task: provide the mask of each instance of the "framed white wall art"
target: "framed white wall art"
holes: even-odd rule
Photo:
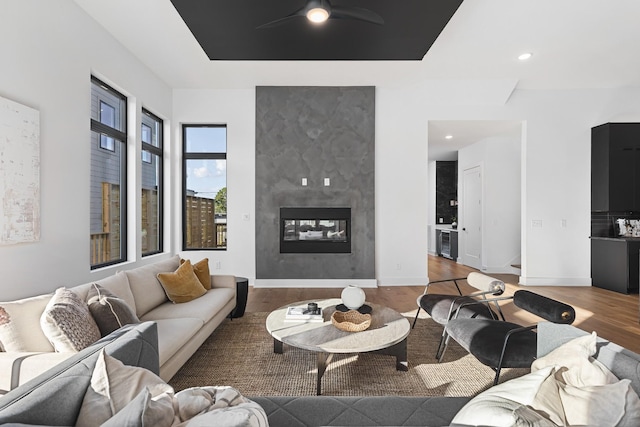
[[[7,245],[38,241],[40,237],[40,182],[39,111],[8,99],[0,97],[0,245]]]

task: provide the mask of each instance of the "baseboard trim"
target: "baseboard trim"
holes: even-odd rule
[[[349,285],[356,285],[363,288],[374,288],[378,287],[378,283],[376,279],[255,279],[253,287],[258,288],[343,288]]]
[[[519,284],[526,286],[568,286],[579,287],[592,286],[591,278],[551,278],[529,277],[519,276]]]
[[[429,281],[428,277],[413,277],[411,278],[387,278],[378,280],[378,286],[425,286]]]

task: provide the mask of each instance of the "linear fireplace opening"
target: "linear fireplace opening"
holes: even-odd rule
[[[320,208],[280,207],[280,253],[351,253],[351,208]]]

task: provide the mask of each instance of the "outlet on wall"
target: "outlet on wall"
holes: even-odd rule
[[[214,265],[215,269],[219,270],[220,268],[221,270],[221,261],[216,261]]]

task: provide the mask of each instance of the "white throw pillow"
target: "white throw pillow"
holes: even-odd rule
[[[155,398],[173,395],[173,388],[152,372],[143,368],[124,365],[121,361],[106,354],[102,349],[92,373],[90,384],[86,391],[76,423],[78,427],[101,425],[125,407],[137,397],[141,391],[148,389],[152,399]]]
[[[596,352],[597,336],[595,331],[590,334],[576,338],[560,346],[551,352],[544,356],[539,358],[532,363],[531,368],[532,372],[545,367],[554,366],[562,366],[567,368],[562,375],[566,383],[577,387],[593,385],[601,385],[610,384],[619,380],[610,371],[600,363],[591,358]]]
[[[4,351],[9,352],[51,352],[55,350],[40,327],[40,319],[49,301],[51,300],[52,294],[43,295],[9,302],[0,302],[0,342]]]
[[[513,412],[520,406],[531,405],[541,385],[552,372],[553,367],[547,367],[518,378],[513,379],[497,385],[479,394],[466,404],[456,415],[451,424],[484,425],[497,427],[514,425],[516,418]]]
[[[89,310],[87,303],[71,290],[62,287],[57,289],[47,305],[40,319],[40,327],[57,352],[77,352],[87,347],[101,338],[100,331]]]
[[[630,385],[630,380],[625,379],[615,383],[606,385],[576,387],[569,385],[560,385],[559,390],[562,403],[565,410],[567,425],[610,426],[632,426],[636,427],[640,425],[640,400]]]

